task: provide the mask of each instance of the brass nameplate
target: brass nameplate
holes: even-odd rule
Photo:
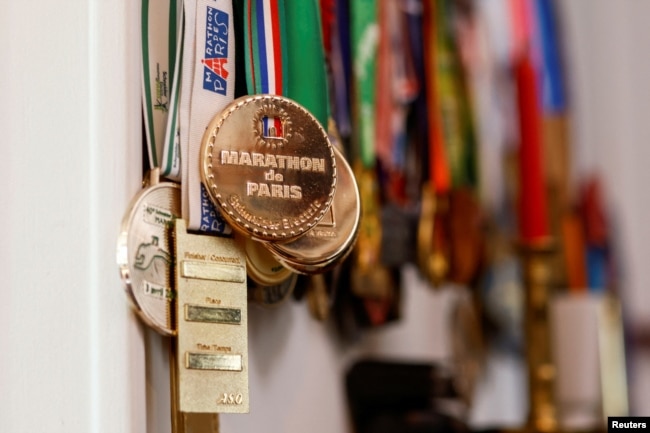
[[[241,355],[215,354],[193,353],[186,353],[186,367],[190,369],[203,370],[237,371],[242,371],[242,359]]]
[[[246,272],[244,266],[237,266],[196,261],[192,261],[184,260],[181,265],[181,276],[185,278],[189,278],[227,282],[242,283],[246,281]]]
[[[176,220],[174,236],[176,264],[175,270],[176,286],[176,357],[180,362],[176,363],[178,390],[177,396],[178,410],[185,413],[249,413],[249,390],[248,367],[246,262],[245,252],[233,239],[187,233],[185,220],[180,218]]]
[[[185,305],[185,319],[188,321],[197,322],[212,323],[235,324],[241,324],[241,310],[233,308],[210,307],[191,305]]]

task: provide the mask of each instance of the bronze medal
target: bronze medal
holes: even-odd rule
[[[418,225],[417,244],[417,259],[420,270],[434,288],[440,287],[447,277],[450,265],[448,248],[446,236],[446,224],[447,204],[446,197],[436,194],[429,187],[425,186],[422,193],[422,207]]]
[[[304,108],[288,98],[271,95],[245,96],[234,101],[209,123],[203,138],[201,153],[201,176],[212,201],[221,208],[223,216],[236,231],[257,240],[284,242],[295,240],[317,225],[327,213],[333,200],[337,177],[335,154],[326,133],[317,120]]]
[[[295,272],[306,274],[312,274],[325,272],[338,262],[346,257],[353,248],[358,232],[361,210],[359,193],[353,171],[339,150],[334,148],[338,170],[337,181],[337,186],[332,206],[318,225],[301,237],[292,242],[280,243],[267,242],[263,244],[284,265]]]
[[[449,237],[451,265],[449,279],[459,284],[466,285],[471,285],[477,277],[483,261],[484,249],[483,245],[484,241],[483,224],[480,206],[472,190],[468,188],[459,188],[451,191],[449,211]]]
[[[171,313],[173,295],[172,290],[171,268],[173,259],[169,239],[174,222],[181,215],[181,201],[179,185],[169,182],[158,183],[158,170],[154,170],[146,187],[133,198],[123,219],[117,246],[117,261],[127,294],[140,318],[148,325],[163,335],[172,335],[174,332]]]

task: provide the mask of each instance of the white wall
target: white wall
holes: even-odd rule
[[[0,310],[0,388],[3,396],[0,411],[0,430],[4,432],[144,432],[144,350],[142,329],[126,308],[115,262],[116,237],[124,207],[138,187],[140,175],[139,84],[137,46],[137,2],[91,2],[76,0],[63,2],[23,2],[3,1],[0,7],[0,79],[2,94],[0,129],[4,132],[1,146],[3,157],[0,229],[0,267],[2,278]]]
[[[642,0],[615,2],[604,0],[592,0],[587,7],[586,2],[572,1],[559,1],[566,31],[565,38],[566,44],[573,133],[572,142],[575,180],[595,170],[602,175],[607,200],[612,209],[621,244],[624,299],[627,312],[632,320],[650,322],[650,304],[645,302],[650,278],[650,268],[646,263],[650,241],[650,227],[646,222],[650,209],[647,185],[650,180],[648,165],[650,160],[650,86],[648,79],[650,72],[650,56],[645,52],[650,45],[650,28],[647,23],[650,16],[650,3]]]
[[[340,344],[331,326],[325,326],[311,318],[305,305],[289,301],[276,309],[263,309],[251,306],[249,310],[249,329],[251,414],[247,415],[222,415],[222,433],[262,430],[271,433],[298,432],[325,433],[350,431],[344,391],[343,376],[353,361],[360,357],[380,354],[391,358],[425,362],[437,359],[446,359],[450,354],[446,337],[448,304],[454,299],[450,291],[435,292],[421,281],[414,268],[408,268],[403,277],[404,286],[408,286],[403,301],[403,319],[381,331],[368,332],[355,347],[345,347]]]
[[[647,263],[650,252],[650,226],[647,221],[650,210],[650,198],[648,188],[650,181],[650,81],[650,56],[647,51],[650,46],[650,2],[639,0],[616,2],[604,0],[586,1],[557,1],[564,21],[573,130],[572,135],[573,160],[575,168],[574,180],[595,171],[601,174],[606,198],[614,220],[621,261],[621,293],[627,325],[650,327],[650,304],[647,300],[649,294],[650,268]],[[649,353],[638,352],[630,353],[630,367],[629,376],[631,409],[633,414],[641,415],[650,413],[650,401],[647,390],[650,383]]]
[[[0,313],[0,387],[4,396],[0,414],[1,432],[161,432],[167,425],[164,343],[147,333],[128,310],[115,263],[115,241],[122,213],[141,182],[138,2],[71,1],[38,3],[2,1],[0,19],[0,87],[2,94],[0,129],[4,131],[2,201],[0,214],[0,270],[3,277]],[[650,206],[646,191],[649,129],[650,56],[644,54],[650,44],[650,3],[639,0],[622,2],[593,0],[589,2],[560,2],[567,18],[572,80],[576,155],[580,171],[601,167],[606,178],[607,196],[616,205],[626,267],[626,306],[634,319],[647,319],[650,306],[644,302],[650,269],[646,264],[650,233],[644,222]],[[289,303],[276,310],[253,310],[250,315],[251,414],[222,416],[222,431],[311,432],[345,431],[348,422],[342,395],[342,371],[352,358],[363,353],[380,353],[434,360],[448,355],[444,332],[445,294],[429,291],[411,269],[406,274],[405,321],[382,332],[371,333],[355,351],[342,351],[329,328],[311,320],[304,305]],[[150,366],[148,407],[145,395],[145,345]],[[642,413],[650,413],[646,396],[644,404]]]

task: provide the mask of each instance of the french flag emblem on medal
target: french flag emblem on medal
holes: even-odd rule
[[[262,119],[263,131],[263,136],[266,138],[283,138],[283,130],[281,118],[277,117],[265,117]]]

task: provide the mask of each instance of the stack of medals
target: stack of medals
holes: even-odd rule
[[[201,176],[211,198],[236,233],[235,237],[245,250],[249,276],[254,284],[271,287],[296,274],[320,274],[334,266],[350,252],[356,238],[360,211],[359,196],[352,170],[339,150],[332,146],[327,134],[317,120],[302,106],[290,99],[276,95],[254,95],[237,99],[209,124],[204,137],[201,152]],[[270,119],[278,126],[269,127]],[[265,298],[271,302],[274,295]]]
[[[327,120],[327,98],[310,100],[283,83],[292,68],[305,68],[305,56],[299,56],[283,73],[284,49],[284,2],[233,2],[225,0],[170,0],[166,2],[143,2],[143,97],[149,166],[153,168],[125,213],[118,241],[117,259],[128,297],[141,320],[160,334],[171,339],[172,432],[218,432],[218,413],[248,413],[249,407],[247,320],[248,300],[265,305],[277,305],[291,294],[299,273],[322,283],[322,274],[344,259],[351,251],[356,241],[360,217],[360,197],[352,170],[321,125]],[[243,21],[245,53],[249,95],[235,98],[235,32],[237,19]],[[286,13],[286,21],[311,27],[318,11],[296,1]],[[294,37],[294,43],[320,44],[320,56],[315,56],[315,69],[322,68],[322,85],[315,88],[326,93],[322,39]],[[287,33],[304,31],[287,24]],[[297,14],[308,14],[311,19],[297,19]],[[318,25],[310,33],[319,36]],[[314,74],[301,79],[314,80]],[[294,47],[296,53],[306,47]]]

